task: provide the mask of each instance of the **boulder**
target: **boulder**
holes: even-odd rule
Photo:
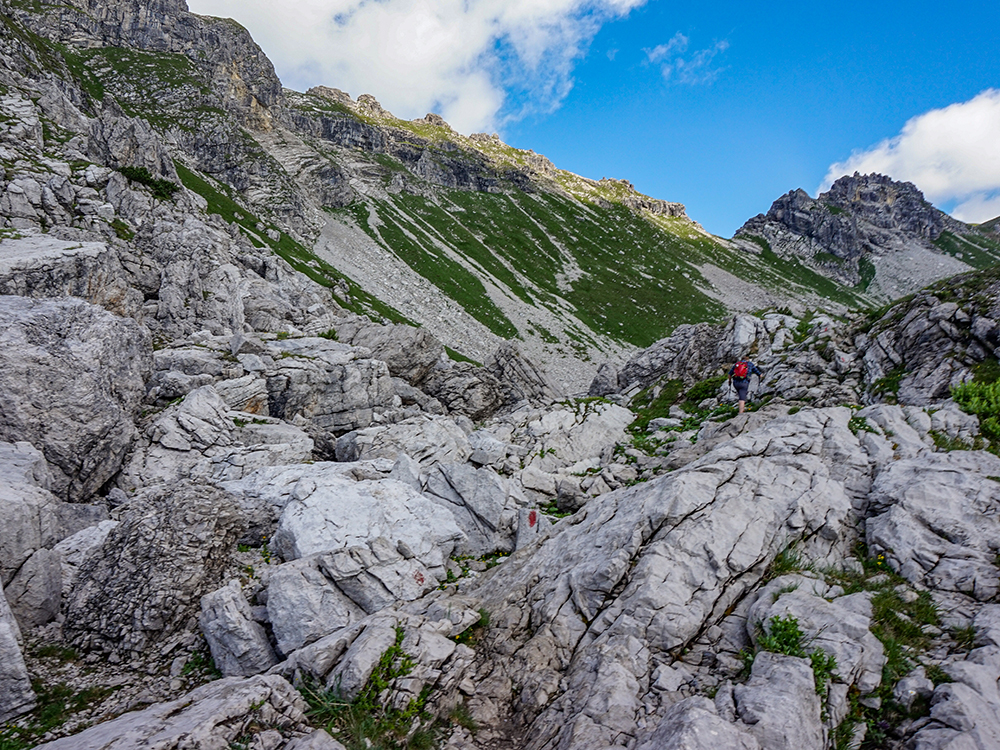
[[[448,509],[467,538],[457,549],[458,553],[477,557],[496,552],[512,552],[514,545],[517,505],[509,496],[505,481],[489,468],[476,468],[468,464],[444,463],[435,466],[426,476],[426,495]]]
[[[394,408],[397,403],[389,371],[384,362],[370,358],[369,351],[326,339],[304,337],[269,342],[269,350],[276,368],[267,372],[268,405],[271,416],[290,421],[297,417],[307,420],[317,432],[335,436],[370,425],[376,414]]]
[[[119,525],[110,530],[104,542],[89,553],[81,565],[67,604],[65,632],[69,641],[82,648],[121,653],[139,652],[181,629],[197,614],[200,598],[217,587],[245,523],[230,495],[208,486],[182,483],[173,486],[152,488],[133,499]]]
[[[330,633],[345,627],[363,618],[364,612],[336,587],[334,582],[326,576],[320,566],[319,556],[315,555],[280,565],[268,579],[267,598],[268,616],[276,641],[278,651],[286,655]]]
[[[753,735],[720,717],[712,701],[704,697],[693,697],[682,700],[670,707],[657,727],[648,737],[637,744],[636,750],[712,750],[761,750],[761,746]]]
[[[401,324],[379,325],[361,317],[353,316],[337,324],[338,341],[370,350],[372,358],[385,362],[392,376],[400,378],[412,385],[419,385],[427,376],[445,352],[443,345],[426,329]]]
[[[504,389],[504,403],[509,406],[525,400],[534,405],[543,405],[562,397],[561,391],[542,370],[526,357],[515,342],[505,341],[485,364],[485,369],[497,379]]]
[[[735,686],[734,693],[737,715],[759,742],[760,746],[769,750],[798,750],[824,747],[824,734],[821,718],[821,701],[816,692],[812,667],[808,659],[761,651],[755,658],[750,679],[746,684]]]
[[[47,489],[52,480],[46,461],[40,452],[25,442],[14,444],[0,442],[0,487],[4,488],[0,508],[0,525],[5,531],[0,537],[0,585],[9,584],[22,565],[39,550],[50,548],[58,542],[80,530],[107,518],[107,509],[102,505],[69,504],[60,501]]]
[[[2,586],[0,586],[0,721],[7,721],[29,711],[35,706],[36,698],[31,686],[31,681],[21,652],[21,634],[17,623],[8,605]]]
[[[121,484],[132,490],[160,483],[175,483],[186,479],[201,482],[218,482],[238,479],[258,468],[302,462],[312,457],[314,441],[301,429],[280,420],[231,410],[213,386],[207,385],[190,391],[182,402],[166,409],[146,430],[150,443],[134,452],[125,470]]]
[[[226,677],[237,676],[247,677],[266,671],[278,661],[261,624],[254,620],[248,603],[242,592],[239,582],[234,580],[227,585],[201,598],[199,624],[209,646],[213,661],[221,673]]]
[[[44,548],[36,551],[21,567],[6,588],[7,600],[14,615],[23,631],[53,621],[59,613],[61,601],[62,585],[61,559],[58,553]]]
[[[128,713],[85,730],[75,735],[39,745],[39,750],[135,750],[154,747],[164,750],[218,750],[246,740],[247,733],[252,735],[263,732],[262,727],[275,727],[287,731],[310,732],[306,715],[307,706],[299,694],[286,680],[276,675],[259,675],[248,679],[232,677],[208,683],[171,702],[155,704],[145,709]]]
[[[870,517],[866,525],[866,539],[872,554],[884,554],[889,566],[912,583],[943,591],[964,593],[982,601],[991,600],[998,592],[995,558],[1000,542],[993,520],[1000,511],[1000,485],[992,477],[1000,476],[1000,458],[982,451],[954,451],[949,453],[925,453],[916,458],[891,462],[877,477],[870,496]]]
[[[48,234],[28,232],[22,236],[0,240],[0,294],[36,298],[78,297],[122,317],[139,317],[142,304],[142,294],[130,284],[130,280],[115,249],[103,242],[77,242],[58,238]]]
[[[836,660],[837,681],[855,686],[861,695],[867,695],[881,684],[885,656],[882,644],[870,631],[871,617],[871,594],[866,592],[833,598],[829,592],[816,593],[815,588],[826,588],[821,582],[795,575],[777,577],[763,588],[747,619],[748,635],[756,641],[758,634],[767,628],[772,618],[795,618],[803,635],[803,643],[808,645],[807,650],[821,649]]]
[[[463,462],[471,455],[472,450],[465,432],[453,420],[446,417],[421,415],[407,419],[395,424],[373,426],[346,434],[336,441],[336,455],[338,461],[358,461],[380,457],[394,460],[404,452],[425,467],[444,462]]]
[[[490,421],[481,428],[502,443],[516,445],[523,448],[524,466],[533,466],[544,472],[551,473],[585,460],[596,460],[616,444],[627,440],[626,428],[634,419],[632,411],[608,402],[582,400],[561,403],[547,409],[523,409]]]
[[[0,434],[0,440],[29,442],[42,451],[52,470],[52,491],[62,499],[77,502],[89,499],[120,469],[125,454],[137,434],[133,421],[145,392],[144,382],[150,371],[152,347],[148,332],[132,320],[119,318],[96,306],[74,298],[41,301],[17,297],[0,297]]]
[[[442,363],[428,375],[421,387],[425,392],[438,400],[451,412],[463,415],[473,420],[481,420],[493,415],[504,403],[506,389],[496,376],[485,369],[466,362],[453,362],[449,360]]]
[[[401,549],[403,544],[410,551],[407,557],[415,557],[438,578],[444,577],[443,567],[455,548],[465,540],[451,513],[407,485],[390,479],[355,480],[344,476],[344,464],[317,463],[283,470],[264,470],[239,483],[227,484],[234,491],[252,492],[255,496],[282,510],[279,524],[272,540],[272,549],[287,561],[317,553],[367,545],[378,537],[388,539],[391,545]]]

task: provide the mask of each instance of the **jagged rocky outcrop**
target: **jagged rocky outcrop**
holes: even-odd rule
[[[874,283],[883,296],[900,296],[939,278],[961,272],[966,264],[958,257],[951,257],[934,244],[946,231],[958,235],[974,234],[974,230],[930,205],[916,186],[877,174],[856,174],[839,178],[829,190],[813,199],[802,189],[792,191],[775,201],[767,213],[751,218],[736,233],[735,238],[743,249],[757,253],[764,247],[780,256],[806,259],[825,274],[849,286]]]

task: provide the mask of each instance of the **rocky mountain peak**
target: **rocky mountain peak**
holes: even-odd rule
[[[998,261],[1000,248],[969,226],[952,218],[930,204],[912,183],[896,181],[883,174],[856,174],[839,178],[829,190],[813,198],[802,189],[793,190],[775,201],[767,213],[752,218],[738,230],[734,238],[738,247],[753,253],[772,252],[783,258],[793,258],[842,283],[882,297],[892,297],[910,292],[944,276],[969,269],[969,262],[987,265]]]

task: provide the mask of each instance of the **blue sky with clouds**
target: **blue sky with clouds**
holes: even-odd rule
[[[776,197],[799,186],[814,194],[840,171],[876,170],[916,182],[938,206],[966,220],[986,220],[1000,211],[1000,3],[974,2],[949,5],[925,3],[671,3],[664,0],[300,0],[293,15],[271,0],[188,0],[193,11],[233,17],[248,27],[273,61],[285,84],[297,90],[324,83],[354,94],[371,93],[398,116],[413,118],[437,110],[460,131],[497,130],[509,144],[543,153],[561,167],[589,177],[626,177],[644,194],[685,203],[691,216],[717,235],[729,236],[750,216],[765,211]]]

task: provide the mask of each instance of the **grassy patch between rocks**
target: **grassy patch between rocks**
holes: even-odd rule
[[[391,690],[396,679],[410,674],[414,665],[412,657],[404,652],[401,645],[404,637],[404,630],[397,626],[395,643],[383,654],[366,684],[355,698],[347,700],[335,689],[331,690],[315,684],[306,684],[301,691],[309,707],[307,715],[313,724],[323,728],[350,750],[422,750],[434,747],[437,737],[434,719],[425,709],[430,690],[426,688],[404,708],[397,708],[385,697]]]
[[[863,545],[859,545],[857,552],[863,568],[861,572],[849,570],[823,571],[827,582],[839,584],[847,594],[867,591],[872,593],[872,608],[871,631],[883,644],[886,662],[883,667],[881,684],[870,697],[878,699],[865,706],[854,688],[849,695],[850,709],[847,718],[834,732],[835,748],[847,750],[856,724],[863,722],[867,725],[862,750],[873,750],[884,747],[893,729],[903,721],[926,713],[927,705],[917,704],[908,711],[893,699],[893,692],[898,681],[920,664],[920,653],[928,648],[933,634],[939,633],[940,614],[927,591],[913,592],[905,580],[890,569],[884,555],[869,557]]]

